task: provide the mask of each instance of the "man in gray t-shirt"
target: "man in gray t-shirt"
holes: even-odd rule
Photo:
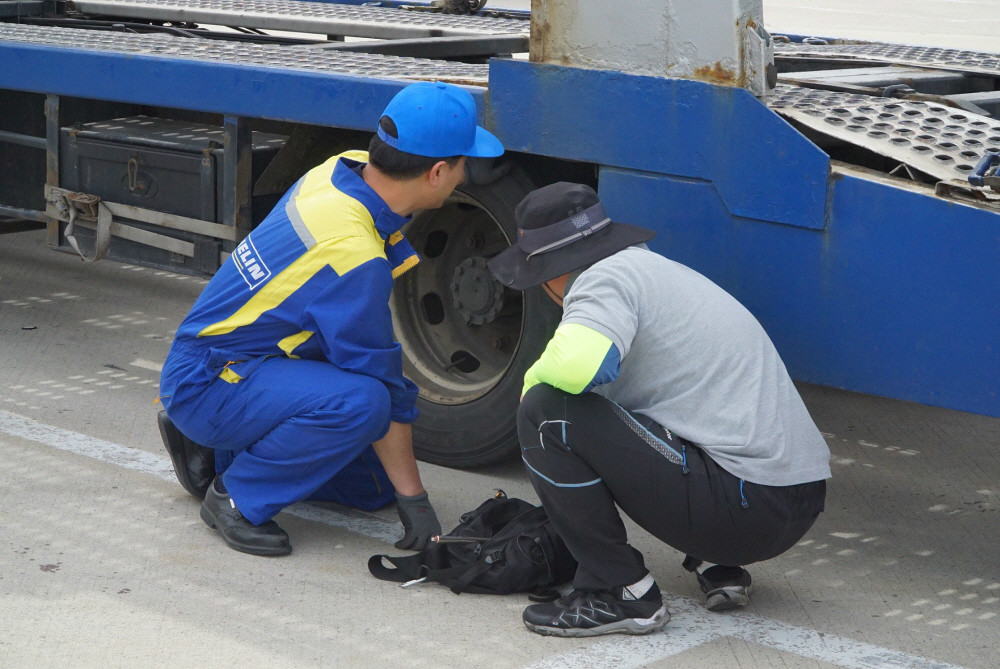
[[[523,459],[542,504],[579,564],[572,594],[553,603],[530,605],[522,617],[531,631],[558,636],[590,636],[615,632],[645,634],[664,627],[670,616],[640,553],[629,545],[616,505],[650,533],[687,555],[683,565],[697,576],[710,610],[720,611],[747,604],[750,575],[742,566],[781,555],[804,535],[823,508],[830,454],[764,329],[740,303],[701,274],[646,249],[652,231],[609,220],[592,188],[561,182],[530,193],[517,208],[518,241],[488,264],[501,283],[517,289],[540,285],[564,310],[562,321],[541,357],[526,373],[518,423]],[[715,565],[698,572],[703,560]]]

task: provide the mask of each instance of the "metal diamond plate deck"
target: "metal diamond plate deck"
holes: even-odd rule
[[[0,40],[39,46],[86,50],[235,64],[398,80],[438,80],[485,86],[488,79],[488,65],[465,64],[433,60],[360,53],[328,51],[308,46],[283,47],[279,46],[180,38],[164,35],[148,35],[0,23]]]
[[[78,0],[74,4],[79,11],[92,14],[105,14],[129,18],[202,23],[288,31],[343,35],[358,37],[389,39],[474,35],[528,35],[530,26],[527,20],[488,17],[448,15],[434,12],[289,0]]]
[[[775,43],[775,56],[779,58],[816,58],[846,60],[874,63],[885,63],[901,65],[913,65],[922,67],[967,72],[1000,77],[1000,54],[933,47],[926,47],[891,44],[879,44],[815,45],[796,43]]]
[[[820,132],[866,148],[884,156],[897,160],[942,180],[966,180],[987,148],[1000,148],[1000,120],[932,103],[817,90],[780,84],[767,104],[776,112]]]

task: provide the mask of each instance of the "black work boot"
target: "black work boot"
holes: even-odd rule
[[[215,476],[215,452],[188,439],[172,422],[165,411],[161,410],[158,415],[158,424],[164,445],[169,455],[175,472],[182,487],[198,499],[204,499],[207,489],[212,483]]]
[[[220,490],[221,476],[217,476],[213,484],[209,486],[200,510],[201,519],[210,527],[218,530],[227,544],[235,550],[260,556],[277,556],[290,554],[292,550],[288,535],[273,521],[268,521],[258,526],[254,525],[241,514],[228,494]]]

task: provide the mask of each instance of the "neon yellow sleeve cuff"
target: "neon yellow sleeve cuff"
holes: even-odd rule
[[[604,364],[610,349],[615,346],[608,337],[592,329],[578,323],[567,323],[559,326],[540,357],[525,374],[522,394],[538,383],[545,383],[572,394],[580,394],[593,384]]]

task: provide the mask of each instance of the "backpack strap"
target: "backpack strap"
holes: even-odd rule
[[[397,557],[393,557],[383,554],[373,555],[368,562],[368,567],[371,574],[382,580],[404,583],[428,577],[428,570],[424,565],[423,553],[413,555]],[[391,563],[392,567],[385,566],[385,560]]]
[[[468,563],[441,569],[433,569],[426,566],[423,553],[408,556],[394,557],[382,554],[372,556],[367,563],[371,574],[381,580],[403,583],[414,581],[427,580],[437,582],[447,586],[457,595],[470,590],[470,585],[475,578],[489,570],[493,566],[491,562],[481,558]],[[387,560],[392,567],[386,565]],[[479,590],[475,586],[471,590]]]

